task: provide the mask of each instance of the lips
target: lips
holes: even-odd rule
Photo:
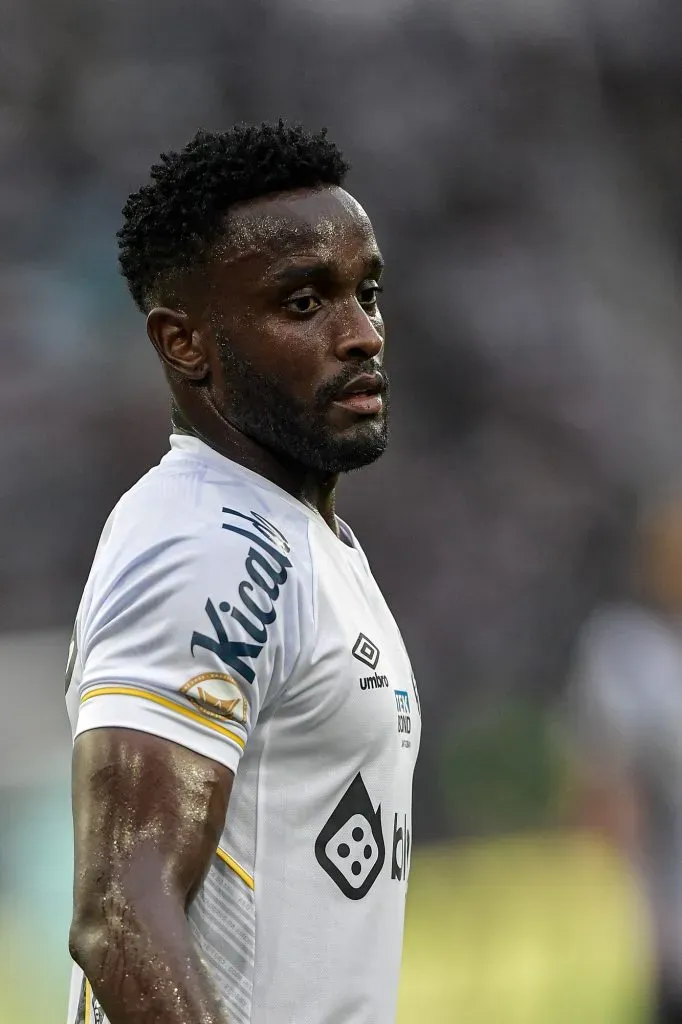
[[[357,377],[339,391],[339,398],[343,398],[350,395],[367,394],[365,395],[378,395],[384,388],[384,377],[379,373],[374,374],[363,374]]]
[[[377,415],[383,411],[383,400],[381,392],[385,389],[385,382],[381,373],[375,374],[364,374],[357,377],[339,391],[335,404],[359,415]]]

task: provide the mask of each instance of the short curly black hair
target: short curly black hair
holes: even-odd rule
[[[279,191],[341,185],[349,169],[340,151],[326,136],[326,128],[313,134],[297,124],[290,125],[280,119],[277,123],[238,124],[223,132],[200,132],[179,152],[164,153],[150,171],[151,182],[130,195],[123,209],[124,224],[118,234],[120,268],[136,304],[144,313],[153,305],[159,287],[203,261],[225,229],[225,216],[232,205]]]

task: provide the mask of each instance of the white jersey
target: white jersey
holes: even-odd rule
[[[410,663],[398,629],[351,531],[341,522],[339,539],[316,513],[272,483],[229,460],[194,437],[172,435],[170,452],[121,499],[107,522],[80,605],[69,659],[67,701],[74,736],[99,727],[126,727],[162,736],[226,766],[236,775],[224,830],[204,884],[187,912],[197,948],[221,994],[230,1024],[387,1024],[394,1021],[412,836],[411,805],[412,776],[420,738],[420,707]],[[74,966],[68,1024],[98,1024],[105,1019],[81,970]]]

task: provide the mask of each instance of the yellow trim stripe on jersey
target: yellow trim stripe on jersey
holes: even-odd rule
[[[84,1024],[91,1024],[92,1010],[92,989],[86,977],[85,982],[84,1000],[85,1004],[84,1009]]]
[[[216,855],[252,890],[256,889],[253,877],[247,873],[245,869],[225,851],[219,847],[216,850]]]
[[[244,739],[230,730],[168,698],[132,686],[98,686],[85,693],[81,699],[81,704],[94,697],[106,695],[125,695],[132,696],[147,700],[169,709],[213,730],[225,736],[237,744],[243,750],[245,743]]]

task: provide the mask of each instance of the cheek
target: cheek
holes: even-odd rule
[[[330,371],[326,367],[326,349],[322,325],[314,321],[301,322],[281,321],[271,322],[261,321],[257,329],[250,331],[246,343],[240,350],[258,371],[282,381],[293,394],[304,399],[313,394],[320,383]]]
[[[289,334],[286,339],[280,339],[277,355],[277,368],[275,372],[281,380],[285,381],[294,396],[305,401],[311,399],[330,371],[325,371],[324,356],[317,347],[306,343],[306,339]]]

